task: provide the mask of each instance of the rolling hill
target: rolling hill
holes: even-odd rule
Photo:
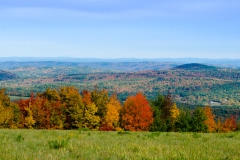
[[[5,71],[1,70],[0,71],[0,81],[11,80],[18,78],[18,76],[10,72]]]
[[[86,67],[90,68],[97,69],[112,71],[131,71],[150,70],[164,70],[172,68],[181,64],[182,63],[174,62],[176,63],[168,62],[71,62],[51,61],[41,61],[23,62],[10,61],[6,62],[0,62],[0,68],[5,69],[11,70],[19,68],[38,67],[42,68],[57,67]]]
[[[214,66],[212,66],[196,63],[191,63],[189,64],[185,64],[174,67],[173,70],[217,70],[218,68]]]
[[[32,92],[43,92],[47,87],[59,89],[62,86],[74,86],[81,90],[85,89],[92,90],[97,84],[100,89],[107,89],[110,94],[114,92],[118,94],[121,100],[123,100],[128,96],[136,93],[139,91],[143,92],[149,99],[155,97],[159,92],[165,94],[169,91],[173,94],[175,101],[189,104],[206,105],[212,102],[218,102],[212,104],[231,105],[240,105],[240,69],[224,68],[219,68],[202,64],[195,63],[180,65],[166,63],[138,62],[121,62],[117,63],[109,62],[97,62],[87,66],[88,63],[82,63],[52,62],[29,62],[18,68],[10,68],[7,70],[21,78],[10,81],[0,81],[0,88],[7,88],[8,95],[24,97],[27,96]],[[23,65],[18,62],[18,64]]]

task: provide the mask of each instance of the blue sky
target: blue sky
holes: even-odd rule
[[[240,58],[240,0],[234,0],[153,0],[149,1],[137,0],[53,0],[23,0],[19,1],[13,0],[0,0],[0,57],[9,57],[13,56],[22,57],[72,57],[87,58],[91,57],[100,58],[181,58],[186,57],[219,59],[220,58]]]

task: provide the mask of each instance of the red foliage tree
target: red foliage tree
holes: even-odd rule
[[[145,131],[149,130],[149,128],[153,121],[153,117],[152,110],[148,102],[142,93],[141,94],[140,92],[135,95],[137,96],[131,96],[127,98],[124,104],[121,120],[121,124],[122,126],[125,130],[134,131]]]
[[[82,100],[84,104],[84,105],[88,105],[92,103],[91,98],[91,92],[87,91],[88,90],[83,90],[82,92],[83,98],[82,96]]]
[[[221,130],[224,132],[228,132],[235,131],[237,129],[237,125],[236,116],[231,116],[230,118],[226,118],[224,123],[222,125]]]

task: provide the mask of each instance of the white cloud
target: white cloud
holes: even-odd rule
[[[210,13],[216,13],[228,10],[230,11],[239,8],[239,2],[229,3],[226,1],[204,1],[206,0],[198,1],[190,1],[186,0],[180,1],[154,1],[150,2],[142,1],[120,1],[100,0],[80,1],[72,0],[67,2],[65,1],[61,1],[60,0],[58,4],[56,0],[49,3],[24,4],[15,6],[10,4],[4,7],[0,7],[0,18],[38,18],[57,18],[61,19],[76,18],[82,18],[105,19],[122,19],[151,17],[156,18],[164,18],[187,17],[197,16],[206,15]]]

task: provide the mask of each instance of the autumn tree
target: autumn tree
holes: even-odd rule
[[[64,103],[65,107],[66,121],[65,128],[70,128],[68,129],[75,128],[79,128],[81,125],[81,119],[84,106],[82,99],[78,90],[78,89],[75,88],[71,86],[67,86],[69,87],[62,87],[60,91],[60,95],[62,103]]]
[[[49,123],[45,123],[45,128],[49,128],[48,127],[55,129],[63,129],[66,118],[64,112],[66,104],[61,101],[60,93],[57,90],[48,88],[47,87],[46,91],[41,94],[38,94],[38,97],[43,98],[44,102],[42,107],[46,109],[46,114],[45,112],[46,118],[46,122],[50,122]]]
[[[84,105],[88,105],[93,103],[91,99],[91,92],[90,92],[87,90],[83,90],[82,93],[83,98],[82,98]]]
[[[83,91],[82,92],[83,98],[82,98],[84,106],[83,106],[82,110],[82,114],[80,120],[79,126],[78,127],[82,128],[97,129],[99,125],[100,121],[100,119],[98,115],[96,115],[98,109],[95,104],[91,100],[91,93],[89,91],[85,90]]]
[[[176,120],[179,116],[180,115],[180,111],[176,104],[177,103],[173,103],[173,105],[170,110],[170,120],[173,126]]]
[[[173,98],[171,94],[170,93],[169,91],[167,95],[165,95],[162,108],[162,118],[166,120],[171,116],[171,112],[170,111],[173,105]]]
[[[150,125],[152,124],[153,120],[152,110],[148,102],[142,93],[141,94],[140,92],[135,95],[137,96],[129,96],[126,100],[124,104],[122,115],[121,122],[122,127],[126,130],[133,131],[145,131],[149,130]]]
[[[57,129],[64,129],[64,125],[66,118],[64,111],[65,109],[65,104],[61,103],[61,101],[51,101],[47,103],[50,108],[50,128]]]
[[[17,104],[11,102],[9,96],[5,94],[6,89],[0,89],[0,127],[7,128],[16,128],[18,126],[19,120],[19,106],[18,108]]]
[[[91,93],[91,101],[95,104],[98,109],[97,113],[96,114],[101,118],[99,119],[104,119],[106,115],[107,111],[107,105],[109,101],[108,94],[109,93],[105,90],[99,90],[96,86],[95,88]]]
[[[30,112],[32,116],[33,114],[33,118],[35,122],[34,125],[35,128],[40,129],[50,129],[50,108],[48,100],[45,98],[41,98],[43,97],[36,96],[32,102],[31,101],[28,107],[29,111],[28,115],[29,114],[30,116]]]
[[[99,129],[104,130],[115,130],[118,126],[119,128],[119,124],[120,112],[122,108],[121,104],[117,99],[117,95],[115,94],[111,96],[110,99],[109,103],[107,105],[107,112],[105,117],[100,127],[102,127]]]
[[[9,124],[13,117],[13,112],[11,108],[9,107],[4,107],[0,102],[0,127],[5,128],[9,128]]]
[[[47,88],[46,91],[41,94],[38,95],[41,97],[43,97],[49,100],[50,101],[55,101],[55,102],[60,100],[61,99],[58,91],[54,89]]]
[[[204,123],[206,124],[208,128],[208,132],[215,132],[217,128],[217,125],[214,119],[215,117],[215,115],[213,115],[212,110],[209,106],[206,106],[204,109],[205,114],[207,118]]]
[[[228,132],[235,131],[237,129],[237,125],[236,116],[231,115],[233,116],[230,117],[225,119],[224,123],[222,123],[221,130],[223,132]]]
[[[36,121],[33,117],[33,114],[31,102],[30,101],[29,105],[24,108],[27,113],[27,115],[24,119],[24,124],[27,128],[32,129],[33,129],[33,125],[34,125]]]

